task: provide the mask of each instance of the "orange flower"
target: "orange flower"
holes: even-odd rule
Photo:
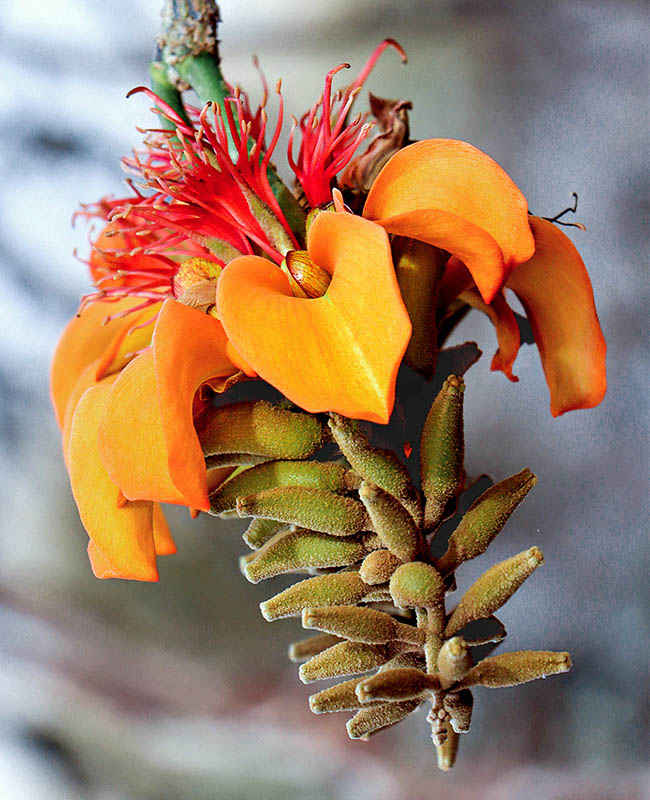
[[[465,302],[488,313],[496,327],[500,347],[491,365],[516,381],[511,369],[519,348],[519,333],[515,318],[504,298],[503,288],[512,289],[523,304],[534,332],[551,396],[551,413],[556,416],[572,409],[593,407],[601,402],[606,390],[605,343],[596,313],[590,279],[581,258],[569,239],[548,220],[528,216],[526,200],[514,183],[493,160],[467,143],[450,140],[425,140],[406,147],[393,156],[379,174],[370,191],[362,214],[389,232],[421,240],[451,253],[439,295],[442,308],[458,296]]]
[[[313,262],[332,277],[324,296],[311,299],[293,296],[289,278],[267,260],[254,256],[235,259],[224,270],[218,284],[217,309],[227,335],[235,348],[259,375],[295,403],[310,412],[334,411],[348,416],[387,424],[393,407],[396,375],[411,334],[411,324],[401,298],[393,266],[388,238],[381,227],[348,213],[322,212],[314,221],[309,231],[308,252]]]
[[[83,524],[90,537],[88,552],[95,575],[157,581],[156,556],[176,552],[159,503],[176,503],[203,510],[209,508],[206,466],[193,424],[194,395],[206,380],[237,372],[225,354],[226,339],[218,320],[170,299],[160,308],[152,334],[152,325],[141,326],[142,317],[155,317],[156,308],[124,317],[114,316],[105,326],[100,324],[110,310],[118,314],[138,303],[137,299],[125,299],[115,303],[93,302],[66,329],[55,354],[52,369],[52,396],[62,430],[65,460],[69,467],[71,486]],[[194,338],[192,347],[186,348],[188,332]],[[221,480],[230,472],[222,470]]]

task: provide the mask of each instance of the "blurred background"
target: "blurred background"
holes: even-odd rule
[[[2,268],[0,363],[2,513],[0,586],[0,798],[10,800],[357,799],[443,798],[633,800],[647,796],[646,628],[647,514],[647,217],[648,27],[646,3],[630,1],[334,0],[324,3],[223,0],[221,36],[224,74],[259,97],[259,80],[250,58],[256,52],[270,83],[282,76],[287,110],[299,116],[319,95],[326,70],[345,60],[357,70],[382,37],[396,37],[410,54],[407,67],[387,51],[367,84],[375,94],[412,99],[412,138],[450,137],[468,140],[494,157],[522,188],[534,213],[553,216],[580,194],[578,215],[588,231],[568,230],[589,269],[608,346],[609,392],[601,407],[552,419],[537,351],[524,346],[516,363],[517,385],[488,370],[495,344],[492,326],[477,313],[464,322],[455,340],[476,339],[487,355],[467,374],[467,465],[470,475],[488,471],[498,480],[528,465],[540,483],[487,555],[458,571],[464,587],[489,565],[536,543],[544,549],[546,563],[499,614],[509,630],[507,649],[570,649],[575,662],[571,673],[506,691],[478,690],[471,735],[463,737],[456,770],[438,774],[423,712],[365,744],[347,740],[344,715],[311,716],[306,701],[315,688],[303,686],[286,658],[287,644],[301,635],[298,621],[263,622],[257,604],[285,584],[249,585],[237,570],[243,525],[204,516],[191,523],[185,508],[168,514],[180,552],[162,560],[159,584],[96,581],[86,560],[86,542],[68,486],[48,393],[48,366],[57,338],[88,285],[84,266],[73,259],[73,249],[87,253],[87,231],[69,223],[77,206],[122,189],[118,160],[141,139],[134,126],[152,124],[144,97],[125,100],[126,90],[145,82],[162,0],[3,0],[0,18],[0,264]]]

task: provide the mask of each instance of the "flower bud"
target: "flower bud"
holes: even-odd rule
[[[279,533],[273,537],[260,549],[250,554],[252,558],[245,564],[244,575],[252,584],[284,573],[313,568],[327,568],[348,566],[357,562],[366,552],[362,542],[355,538],[343,538],[322,533],[298,529]]]
[[[542,553],[536,546],[495,565],[489,569],[468,589],[451,615],[445,631],[445,636],[451,636],[471,621],[488,617],[505,603],[533,571],[544,562]]]
[[[465,514],[449,540],[447,552],[437,561],[436,566],[443,575],[455,570],[459,564],[482,554],[504,526],[515,509],[537,482],[536,476],[527,468],[520,472],[490,487],[476,500]]]
[[[389,661],[395,654],[395,648],[389,645],[374,645],[357,642],[345,641],[333,646],[313,657],[299,668],[299,678],[304,684],[318,680],[362,673],[378,667]]]
[[[303,627],[326,631],[349,640],[373,644],[387,644],[397,640],[418,645],[424,644],[424,632],[413,626],[397,622],[391,615],[371,608],[359,608],[355,606],[338,606],[321,608],[308,608],[304,610],[302,619]]]
[[[368,513],[374,529],[385,547],[403,562],[410,562],[416,558],[421,544],[418,530],[411,515],[399,501],[373,484],[364,481],[359,491],[359,495]]]
[[[370,527],[370,522],[363,506],[360,502],[350,497],[344,497],[325,490],[291,486],[281,486],[237,498],[236,508],[240,516],[258,516],[277,520],[311,530],[339,536],[351,536]]]
[[[285,523],[259,517],[251,520],[251,522],[243,535],[243,540],[250,548],[255,550],[260,548],[270,539],[286,527]]]
[[[294,616],[300,616],[304,608],[312,607],[346,605],[358,603],[371,593],[373,589],[362,581],[357,572],[352,571],[331,574],[310,578],[293,585],[266,601],[260,604],[262,614],[267,621]]]
[[[399,558],[388,551],[384,549],[379,549],[368,554],[363,561],[359,569],[359,573],[364,582],[370,585],[382,584],[388,582],[394,572],[402,563]]]
[[[310,710],[316,714],[344,711],[356,710],[362,707],[355,690],[361,679],[355,678],[350,680],[342,682],[309,697]],[[377,705],[380,703],[374,703],[370,705]]]
[[[422,562],[410,562],[399,567],[393,574],[390,581],[390,593],[397,608],[428,608],[437,609],[443,607],[444,597],[444,583],[438,572],[431,566]]]
[[[308,459],[329,439],[326,430],[316,416],[281,408],[265,401],[247,401],[214,409],[211,413],[202,414],[197,420],[197,432],[205,457],[223,453],[249,453],[275,459]]]
[[[369,708],[361,708],[353,718],[348,721],[346,726],[350,739],[356,739],[367,740],[371,735],[395,724],[403,719],[421,704],[422,700],[417,699],[398,702],[388,702]]]
[[[471,665],[471,658],[466,642],[460,637],[454,637],[444,642],[438,655],[437,665],[444,689],[445,688],[462,679],[469,669]]]
[[[394,453],[372,446],[359,428],[356,422],[340,415],[331,413],[329,423],[333,438],[354,471],[366,481],[374,484],[385,492],[399,500],[410,513],[419,525],[421,520],[420,499],[406,468]]]
[[[475,685],[497,688],[517,685],[548,676],[569,671],[572,665],[569,652],[537,651],[516,651],[486,658],[470,670],[459,685],[463,687]]]
[[[236,498],[279,486],[303,486],[337,492],[346,491],[354,486],[354,481],[348,479],[349,472],[341,464],[310,461],[288,461],[266,462],[239,473],[218,487],[210,496],[211,513],[216,514],[236,508]]]
[[[422,487],[426,497],[425,514],[425,528],[436,529],[442,520],[447,503],[455,497],[461,487],[463,479],[464,447],[463,418],[463,398],[465,387],[462,377],[450,375],[432,404],[424,424],[421,438],[420,463]]]
[[[356,693],[359,699],[364,706],[369,702],[379,700],[399,701],[417,699],[427,692],[439,688],[439,683],[436,677],[416,668],[397,668],[380,672],[369,678],[362,679],[356,688]]]
[[[315,635],[291,644],[288,651],[288,657],[292,662],[297,663],[304,661],[332,646],[342,641],[339,637],[327,633]]]
[[[459,734],[469,732],[470,728],[473,705],[473,697],[470,689],[463,689],[457,692],[445,694],[442,701],[443,707],[450,717],[450,723],[454,731]]]

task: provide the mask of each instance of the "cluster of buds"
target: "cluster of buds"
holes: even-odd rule
[[[253,583],[285,573],[312,574],[260,605],[266,620],[301,616],[303,627],[320,633],[290,647],[290,659],[302,663],[298,675],[305,682],[377,672],[345,681],[311,696],[309,705],[315,713],[354,711],[346,727],[351,738],[363,739],[396,723],[429,699],[432,708],[428,716],[441,770],[452,768],[460,734],[469,731],[475,686],[510,686],[570,669],[569,653],[522,651],[486,657],[474,665],[473,648],[502,641],[507,632],[494,614],[543,561],[542,552],[535,546],[491,567],[466,591],[452,611],[446,611],[445,596],[456,589],[455,571],[462,563],[483,553],[536,482],[528,468],[488,488],[460,519],[441,558],[431,556],[431,543],[444,522],[455,514],[460,493],[465,489],[463,418],[464,380],[451,374],[434,401],[424,423],[420,445],[420,490],[395,452],[374,446],[356,422],[336,414],[321,418],[262,403],[222,408],[217,424],[200,432],[205,452],[220,463],[249,465],[210,494],[211,513],[253,518],[243,537],[253,552],[241,558],[242,573]],[[212,441],[223,447],[224,428],[238,431],[237,454],[213,453]],[[340,452],[331,460],[308,459],[331,440]]]

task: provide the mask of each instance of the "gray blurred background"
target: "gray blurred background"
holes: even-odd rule
[[[364,0],[222,2],[222,49],[225,74],[257,95],[259,83],[249,57],[256,52],[271,84],[281,75],[288,111],[301,114],[320,92],[326,69],[346,60],[357,70],[382,37],[397,37],[411,57],[407,67],[388,51],[367,86],[379,95],[412,99],[412,136],[464,138],[493,156],[522,188],[534,213],[552,216],[580,195],[579,214],[588,232],[570,231],[589,269],[608,346],[609,392],[601,407],[552,420],[537,352],[524,346],[516,364],[518,385],[489,370],[495,333],[478,313],[465,322],[456,340],[476,338],[487,355],[467,376],[468,471],[503,477],[529,465],[541,482],[487,555],[463,568],[458,577],[466,587],[487,565],[536,543],[543,547],[547,563],[502,610],[511,648],[570,649],[576,665],[570,674],[506,691],[479,690],[471,734],[463,738],[456,771],[438,774],[423,712],[365,744],[347,740],[343,715],[312,717],[305,701],[314,688],[301,685],[286,658],[287,643],[300,635],[296,620],[265,624],[256,606],[284,584],[250,586],[237,571],[241,526],[174,510],[169,514],[180,553],[161,560],[161,583],[152,585],[94,580],[85,555],[86,541],[70,494],[48,396],[48,363],[59,334],[88,286],[84,267],[71,256],[74,247],[85,253],[86,231],[69,226],[76,205],[122,189],[118,159],[140,140],[134,126],[151,123],[144,98],[125,99],[126,90],[145,81],[161,0],[2,0],[0,19],[0,262],[2,269],[0,363],[2,504],[0,583],[0,798],[10,800],[356,799],[455,798],[641,799],[647,792],[646,644],[647,504],[647,221],[648,23],[645,3],[588,1]]]

